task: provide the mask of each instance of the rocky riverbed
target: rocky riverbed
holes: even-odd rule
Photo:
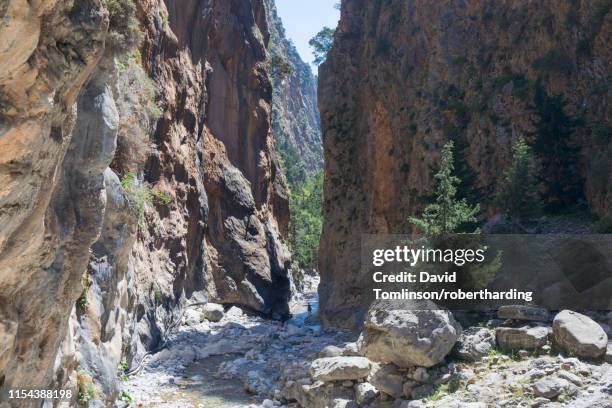
[[[269,408],[273,407],[338,408],[360,407],[383,408],[457,407],[463,408],[512,407],[612,407],[612,367],[608,355],[599,360],[569,357],[550,347],[548,339],[553,329],[541,321],[549,317],[542,312],[517,308],[499,311],[502,316],[507,315],[516,319],[492,319],[481,326],[464,329],[453,349],[442,361],[429,367],[420,367],[378,363],[360,354],[373,355],[362,343],[368,341],[344,331],[322,329],[307,309],[309,303],[316,312],[316,295],[310,292],[293,304],[296,316],[293,320],[283,323],[248,315],[234,306],[225,312],[209,306],[188,309],[181,327],[171,336],[167,347],[148,359],[141,370],[124,383],[124,399],[139,407]],[[519,346],[523,347],[518,351],[502,351]],[[378,345],[377,353],[384,352],[384,346]]]

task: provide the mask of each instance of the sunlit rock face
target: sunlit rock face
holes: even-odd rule
[[[285,29],[277,11],[273,0],[265,0],[270,38],[268,65],[273,87],[272,123],[277,151],[282,158],[291,165],[297,167],[307,175],[313,175],[322,169],[323,157],[319,114],[317,105],[316,80],[308,63],[304,62],[301,58],[292,42],[286,36]]]
[[[360,275],[360,234],[365,233],[402,233],[412,230],[406,219],[422,209],[434,186],[433,170],[437,165],[441,146],[449,139],[455,140],[458,172],[464,181],[459,193],[481,203],[485,214],[494,215],[493,197],[511,157],[511,145],[521,136],[529,138],[534,126],[537,88],[549,96],[561,94],[566,101],[565,113],[582,121],[574,130],[572,143],[580,146],[578,171],[587,209],[600,215],[612,212],[609,158],[611,153],[610,140],[609,77],[612,54],[609,46],[611,14],[604,2],[580,1],[571,2],[553,1],[536,3],[504,1],[493,2],[473,0],[461,2],[398,1],[376,2],[361,0],[343,2],[341,17],[331,52],[319,71],[319,101],[325,155],[324,226],[320,248],[321,312],[324,322],[354,327],[360,323],[367,304],[362,304],[364,283]]]
[[[287,193],[273,145],[271,129],[272,88],[266,68],[267,23],[263,1],[134,1],[143,39],[137,51],[120,56],[108,48],[109,13],[103,0],[64,2],[11,0],[0,5],[0,66],[0,383],[3,399],[8,388],[77,388],[77,368],[93,380],[97,402],[114,401],[117,395],[119,364],[123,359],[136,366],[147,351],[155,349],[176,324],[186,303],[208,299],[242,306],[266,316],[280,318],[288,314],[290,254],[285,244],[288,227]],[[165,198],[145,203],[141,216],[136,201],[121,184],[129,169]],[[124,149],[125,137],[142,136],[143,163],[128,167]],[[149,103],[156,103],[162,117],[151,116]]]

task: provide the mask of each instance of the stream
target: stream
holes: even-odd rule
[[[146,362],[142,370],[124,383],[124,390],[132,397],[133,407],[160,407],[181,408],[185,407],[220,408],[233,408],[271,406],[273,397],[279,394],[278,382],[285,367],[310,361],[313,355],[329,344],[339,345],[349,340],[346,333],[323,330],[314,317],[318,306],[318,297],[316,292],[311,291],[300,295],[291,303],[292,319],[283,323],[245,314],[235,306],[228,311],[220,322],[199,321],[201,314],[196,309],[185,313],[185,323],[171,336],[167,347],[154,355]],[[275,406],[281,406],[275,401]]]

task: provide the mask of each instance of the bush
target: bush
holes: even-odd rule
[[[129,406],[133,401],[133,399],[130,394],[126,391],[122,391],[120,394],[118,400]]]
[[[164,205],[169,205],[173,199],[169,195],[155,188],[150,186],[145,182],[141,182],[139,183],[135,174],[129,171],[121,180],[121,184],[128,196],[132,204],[135,206],[138,216],[139,223],[144,222],[145,208],[146,204],[158,203]]]
[[[145,162],[149,152],[149,134],[162,114],[156,99],[156,90],[154,84],[142,67],[141,53],[136,50],[128,54],[125,54],[116,58],[119,74],[117,80],[117,86],[120,91],[117,100],[117,104],[120,116],[117,140],[117,148],[111,168],[119,174],[124,174],[135,171]]]
[[[109,26],[107,40],[107,46],[112,50],[120,54],[128,52],[140,44],[142,40],[143,36],[139,26],[139,23],[135,15],[136,11],[136,7],[133,0],[107,0],[107,6],[109,13]]]
[[[77,372],[77,382],[78,402],[79,406],[84,407],[89,407],[89,406],[95,397],[95,389],[93,383],[92,377],[80,369]]]
[[[292,75],[294,70],[290,62],[286,59],[278,55],[275,55],[270,58],[269,66],[270,74],[273,78],[282,80]]]
[[[79,313],[84,313],[86,310],[88,302],[88,296],[87,298],[88,291],[90,284],[89,279],[89,275],[86,271],[82,277],[82,283],[83,289],[79,297],[76,302],[76,308]]]
[[[517,141],[513,147],[512,165],[506,170],[504,179],[496,198],[497,205],[501,208],[504,214],[511,220],[521,220],[529,218],[537,214],[541,207],[538,197],[538,183],[535,171],[535,161],[530,148],[522,138]]]

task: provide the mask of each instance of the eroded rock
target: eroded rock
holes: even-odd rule
[[[467,361],[478,361],[487,355],[491,349],[495,348],[495,332],[490,329],[482,327],[471,327],[463,331],[453,350],[453,355]]]
[[[499,308],[497,312],[498,319],[507,319],[531,321],[546,321],[550,320],[550,315],[547,309],[532,306],[522,305],[504,305]]]
[[[361,353],[374,361],[387,362],[393,363],[399,367],[421,366],[430,367],[440,362],[450,352],[461,332],[461,328],[450,312],[443,310],[438,310],[432,302],[425,302],[419,306],[411,302],[385,301],[377,301],[372,304],[366,316],[363,331],[359,341],[359,348]]]
[[[207,303],[203,308],[203,314],[204,318],[210,321],[214,322],[218,322],[223,318],[224,314],[224,310],[222,305],[213,303]]]
[[[499,347],[505,350],[532,350],[537,349],[545,345],[548,339],[549,329],[546,327],[534,327],[524,326],[519,328],[503,327],[499,327],[495,330],[497,343]]]
[[[373,364],[372,370],[368,380],[378,390],[394,398],[400,398],[403,391],[403,375],[394,364]]]
[[[329,357],[316,359],[311,363],[310,370],[311,377],[316,381],[331,381],[354,380],[361,379],[367,377],[370,372],[371,363],[367,358],[361,357]]]
[[[555,344],[567,352],[582,358],[600,358],[605,354],[608,340],[607,335],[597,323],[588,317],[582,314],[568,310],[564,310],[556,315],[553,321],[553,339]]]

